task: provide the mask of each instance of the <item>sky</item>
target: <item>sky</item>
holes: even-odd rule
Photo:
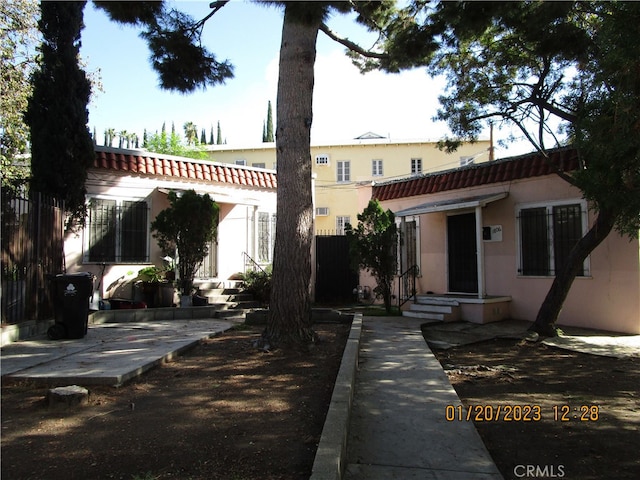
[[[105,128],[137,133],[141,139],[144,129],[151,134],[160,130],[164,121],[168,131],[173,123],[178,133],[183,134],[184,122],[196,123],[199,133],[204,127],[208,140],[212,126],[216,132],[219,121],[224,141],[230,146],[246,147],[260,143],[269,100],[272,104],[275,127],[279,52],[282,23],[282,9],[238,0],[233,0],[206,22],[201,42],[220,60],[229,60],[234,66],[234,77],[223,84],[185,95],[159,89],[157,76],[150,66],[148,49],[137,28],[115,24],[89,1],[85,9],[81,54],[87,70],[99,78],[103,91],[95,93],[89,106],[89,128],[96,131],[98,144],[103,144]],[[393,140],[438,140],[449,132],[445,123],[432,121],[438,107],[438,96],[444,87],[444,79],[431,79],[424,69],[415,69],[398,74],[372,72],[362,75],[345,55],[345,49],[320,32],[318,37],[313,106],[312,144],[346,142],[366,132],[373,132]],[[337,15],[326,22],[333,31],[368,47],[376,38],[354,22],[353,17]],[[209,1],[172,1],[176,8],[200,20],[210,12]],[[532,150],[529,145],[518,144],[495,152],[497,157],[520,154]],[[496,140],[506,136],[506,132],[494,132]]]

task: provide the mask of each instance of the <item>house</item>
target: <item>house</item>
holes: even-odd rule
[[[65,239],[65,260],[68,273],[83,271],[92,272],[96,277],[96,292],[101,299],[110,295],[109,287],[135,277],[140,269],[149,265],[164,266],[165,260],[150,231],[150,223],[158,213],[169,206],[168,192],[193,189],[200,194],[207,193],[220,207],[217,241],[210,245],[209,253],[197,275],[200,279],[225,281],[238,272],[245,271],[246,261],[265,265],[271,263],[274,238],[277,182],[275,171],[261,168],[223,164],[142,151],[95,146],[96,157],[86,182],[88,215],[84,227],[78,232],[68,234]]]
[[[463,146],[456,155],[450,155],[438,149],[435,140],[393,140],[368,132],[355,139],[341,142],[311,144],[311,157],[314,179],[315,234],[343,234],[346,223],[356,223],[356,215],[360,213],[358,197],[360,184],[435,171],[490,160],[491,144],[485,140]],[[206,147],[211,160],[229,164],[276,168],[276,151],[274,143],[261,143],[253,146],[237,147],[226,145],[210,145]]]
[[[395,213],[400,229],[400,267],[403,272],[417,264],[419,274],[415,280],[419,302],[436,304],[434,310],[446,311],[449,317],[478,322],[487,322],[510,318],[533,321],[554,277],[554,271],[573,245],[591,226],[595,215],[579,190],[561,179],[540,154],[534,153],[435,173],[378,183],[371,187],[371,196]],[[640,330],[640,271],[638,238],[631,240],[614,231],[585,260],[582,271],[573,283],[558,320],[559,324],[638,334]],[[564,172],[577,169],[577,155],[574,149],[562,148],[551,152],[549,162]],[[408,308],[407,315],[419,316],[433,307],[413,303]]]

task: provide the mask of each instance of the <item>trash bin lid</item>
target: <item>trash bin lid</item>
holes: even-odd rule
[[[61,277],[94,277],[94,274],[90,272],[76,272],[78,273],[74,273],[58,274],[57,273],[56,278]]]

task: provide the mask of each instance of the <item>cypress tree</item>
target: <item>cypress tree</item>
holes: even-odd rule
[[[220,123],[218,120],[217,127],[217,144],[221,144],[223,143],[222,138]]]
[[[274,142],[274,132],[273,127],[272,108],[271,103],[272,102],[268,101],[268,109],[267,114],[266,129],[263,142]]]
[[[78,56],[80,45],[80,33],[83,27],[83,10],[86,2],[40,2],[41,16],[39,27],[43,37],[41,48],[42,63],[40,69],[35,72],[32,80],[34,90],[24,117],[31,128],[32,173],[31,190],[62,198],[65,202],[66,210],[71,214],[69,226],[76,220],[83,221],[85,212],[85,183],[88,168],[94,161],[94,146],[88,126],[88,112],[87,107],[91,90],[90,82],[78,64]]]

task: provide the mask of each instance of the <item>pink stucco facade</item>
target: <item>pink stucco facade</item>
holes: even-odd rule
[[[595,214],[582,198],[581,192],[556,175],[552,174],[492,183],[420,195],[414,195],[381,201],[382,207],[398,212],[429,203],[449,201],[451,209],[417,214],[404,218],[417,223],[418,261],[421,273],[418,279],[418,293],[444,294],[449,292],[447,216],[474,212],[481,217],[482,226],[500,227],[501,239],[482,240],[484,293],[485,297],[510,297],[509,317],[533,322],[553,280],[552,276],[525,276],[519,270],[521,244],[517,217],[520,209],[532,206],[578,204],[583,205],[584,230],[592,225]],[[558,324],[576,326],[636,334],[640,333],[640,264],[638,240],[620,236],[615,230],[590,256],[586,263],[587,270],[584,276],[576,278],[559,317]],[[454,200],[489,195],[506,193],[506,197],[476,208],[457,208]]]

